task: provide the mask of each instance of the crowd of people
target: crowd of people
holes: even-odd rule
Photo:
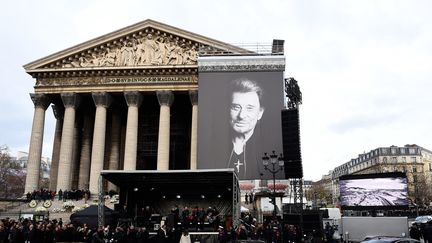
[[[166,221],[162,224],[156,232],[150,232],[147,227],[137,227],[132,224],[114,225],[102,227],[90,227],[85,224],[81,224],[63,223],[62,219],[56,220],[45,220],[38,222],[28,219],[24,219],[16,220],[7,218],[0,221],[0,243],[40,243],[63,242],[113,243],[144,243],[148,242],[157,243],[188,243],[199,241],[202,235],[197,234],[189,235],[188,227],[173,227]],[[263,223],[259,223],[249,215],[243,214],[239,226],[235,228],[232,223],[227,221],[217,224],[217,230],[218,234],[213,236],[216,241],[223,243],[237,242],[244,240],[260,240],[266,242],[277,243],[304,242],[303,236],[299,228],[293,225],[283,225],[276,219],[267,220]]]
[[[76,200],[76,201],[84,199],[87,200],[90,198],[90,192],[88,189],[84,190],[79,190],[66,190],[65,191],[59,190],[58,195],[58,199],[61,200],[65,201],[68,200]]]
[[[54,191],[49,190],[45,189],[41,189],[39,190],[35,190],[32,192],[28,192],[26,195],[26,200],[28,201],[35,200],[39,201],[52,200],[55,198],[56,192]]]
[[[108,242],[117,243],[141,243],[149,242],[150,236],[148,231],[144,228],[137,228],[133,226],[123,227],[117,227],[112,230],[109,226],[105,227],[91,228],[85,224],[77,226],[70,223],[68,224],[64,224],[61,219],[57,220],[48,220],[37,222],[27,219],[16,220],[7,218],[0,221],[0,243],[41,243],[64,242],[76,242],[99,243],[104,243]]]
[[[26,199],[27,201],[36,200],[38,201],[53,200],[58,196],[58,200],[64,200],[62,201],[71,200],[80,200],[84,199],[88,200],[90,197],[90,192],[88,189],[84,190],[68,190],[62,191],[61,189],[57,192],[45,189],[41,189],[39,190],[35,190],[32,192],[28,192],[26,195]]]
[[[222,218],[217,208],[213,206],[206,209],[196,206],[190,209],[186,205],[180,213],[179,207],[174,207],[171,211],[174,216],[175,222],[180,222],[184,228],[194,227],[198,230],[202,230],[205,224],[207,224],[216,231],[218,226],[221,222]]]

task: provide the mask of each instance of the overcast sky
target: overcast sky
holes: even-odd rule
[[[298,80],[303,96],[303,103],[300,107],[301,143],[305,179],[319,180],[323,174],[362,153],[380,147],[395,145],[416,144],[432,150],[432,82],[432,1],[363,0],[353,1],[315,1],[311,0],[247,1],[222,0],[214,1],[137,1],[43,0],[33,1],[16,0],[3,2],[0,18],[1,43],[0,72],[0,144],[8,145],[13,156],[18,151],[28,151],[34,107],[29,96],[35,82],[21,67],[27,63],[88,40],[147,19],[151,19],[228,43],[271,43],[272,39],[285,39],[286,77],[293,77]],[[55,125],[51,108],[47,112],[43,155],[51,157],[53,134]]]

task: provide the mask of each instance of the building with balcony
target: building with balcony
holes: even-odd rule
[[[427,186],[431,184],[432,164],[432,151],[429,150],[415,144],[412,144],[401,147],[395,146],[377,148],[361,154],[347,162],[335,168],[331,175],[333,186],[333,201],[337,202],[339,195],[339,177],[346,175],[368,174],[392,172],[406,172],[408,183],[408,194],[411,201],[420,204],[429,204],[432,198],[431,193],[431,189]]]

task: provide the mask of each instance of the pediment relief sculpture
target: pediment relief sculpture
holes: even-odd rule
[[[156,35],[155,33],[146,33],[143,37],[127,38],[124,40],[105,45],[97,49],[97,51],[93,51],[63,60],[62,64],[56,66],[55,68],[73,68],[96,67],[111,67],[134,66],[165,65],[189,65],[197,63],[198,51],[198,44],[176,37],[168,36],[165,34]]]

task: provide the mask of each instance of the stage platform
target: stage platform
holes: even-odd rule
[[[126,210],[129,218],[136,219],[142,216],[142,211],[149,207],[152,214],[157,214],[168,218],[174,208],[181,210],[187,207],[191,210],[196,207],[207,209],[215,207],[222,216],[231,215],[234,224],[237,224],[240,213],[240,190],[237,176],[232,169],[218,169],[216,170],[170,170],[166,171],[142,170],[129,171],[119,170],[104,170],[100,172],[103,179],[100,183],[104,183],[105,179],[119,187],[119,204],[115,210]]]

